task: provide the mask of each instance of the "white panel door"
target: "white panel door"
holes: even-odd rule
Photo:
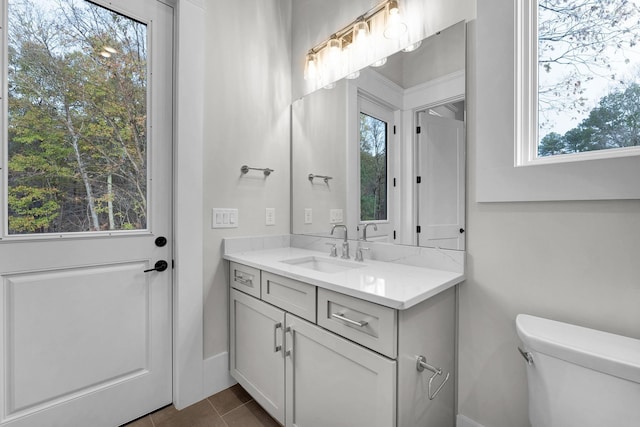
[[[2,2],[4,70],[2,169],[2,234],[0,238],[0,426],[118,426],[172,402],[172,253],[172,78],[173,9],[156,0],[129,1],[125,0],[56,2],[10,0]],[[149,271],[162,259],[169,267],[163,271]]]
[[[419,112],[418,120],[421,131],[418,135],[418,149],[419,155],[418,174],[421,178],[421,182],[418,186],[418,224],[422,229],[418,236],[419,246],[464,250],[465,206],[465,151],[464,122],[456,120],[432,115],[427,112]]]
[[[230,373],[254,398],[270,415],[283,424],[285,415],[285,390],[283,336],[285,311],[231,288],[230,325]]]
[[[392,427],[396,425],[396,362],[364,348],[297,317],[286,314],[286,427]]]

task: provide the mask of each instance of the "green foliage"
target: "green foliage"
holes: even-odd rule
[[[387,144],[387,123],[362,113],[360,117],[360,174],[361,198],[360,202],[361,210],[360,221],[387,220],[387,158],[386,154]]]
[[[52,227],[54,220],[58,217],[59,206],[56,200],[56,191],[52,189],[43,189],[34,187],[22,186],[14,186],[9,189],[8,199],[9,205],[9,228],[19,233],[49,232]]]
[[[146,227],[147,170],[146,159],[146,98],[146,26],[88,2],[78,1],[41,3],[30,0],[9,0],[8,145],[9,233],[71,232],[108,229],[134,229]],[[106,45],[117,50],[108,58],[100,55]]]
[[[603,97],[599,103],[579,125],[562,135],[552,132],[542,138],[538,147],[538,156],[545,156],[617,148],[636,146],[640,145],[640,84],[632,83],[623,91],[615,91]]]

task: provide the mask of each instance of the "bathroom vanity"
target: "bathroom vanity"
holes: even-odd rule
[[[465,279],[463,273],[370,260],[361,263],[329,256],[323,252],[288,247],[224,254],[229,261],[230,299],[230,373],[262,407],[285,426],[404,427],[427,426],[447,427],[455,425],[455,345],[456,311],[455,285]]]

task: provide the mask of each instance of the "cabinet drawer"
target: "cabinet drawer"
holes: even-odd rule
[[[230,282],[232,287],[249,294],[257,298],[260,298],[260,270],[247,266],[233,262],[230,262]]]
[[[395,359],[397,355],[397,314],[396,310],[349,296],[324,289],[318,289],[318,325],[334,332],[386,356]]]
[[[298,316],[315,323],[316,319],[316,287],[312,285],[266,272],[262,272],[262,276],[261,299]]]

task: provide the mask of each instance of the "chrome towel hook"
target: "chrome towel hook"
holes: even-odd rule
[[[428,385],[428,394],[429,400],[433,400],[437,395],[443,387],[450,377],[450,373],[448,372],[444,380],[433,393],[432,390],[432,384],[435,377],[442,375],[442,370],[431,365],[426,361],[426,357],[421,355],[417,357],[416,364],[416,368],[418,372],[423,372],[425,369],[433,373],[429,380]]]

